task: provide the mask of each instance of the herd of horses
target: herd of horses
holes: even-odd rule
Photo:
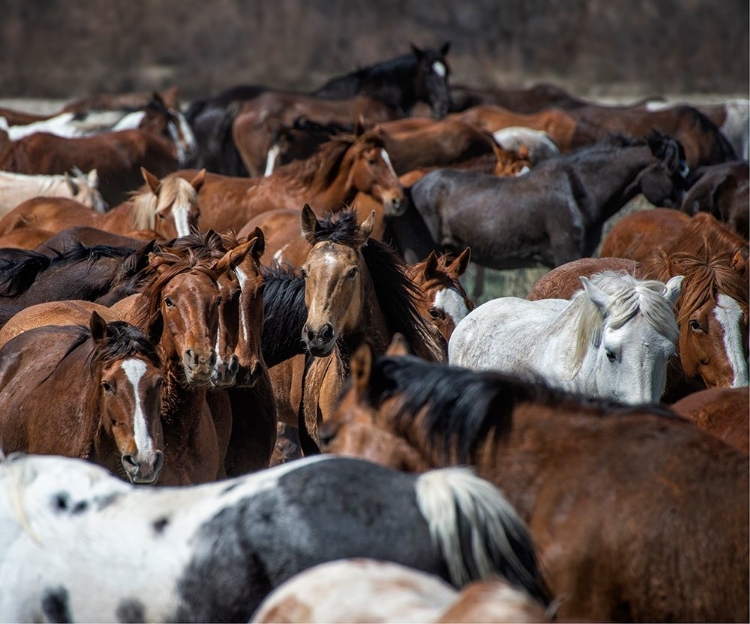
[[[748,426],[748,102],[709,106],[604,105],[574,97],[552,84],[513,90],[451,86],[447,45],[422,49],[334,78],[312,93],[245,84],[181,107],[175,91],[87,97],[47,116],[0,108],[0,515],[0,618],[16,621],[551,621],[747,621],[750,616]],[[502,297],[476,307],[460,282],[470,263],[497,269],[548,267],[525,299]],[[602,241],[603,225],[638,194],[655,206],[620,219]]]

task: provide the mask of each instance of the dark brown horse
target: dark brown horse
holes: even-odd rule
[[[334,415],[320,430],[325,451],[357,455],[402,469],[421,470],[456,464],[475,466],[478,474],[500,487],[530,528],[553,594],[564,598],[557,613],[562,617],[609,621],[744,621],[748,619],[748,456],[656,405],[631,407],[554,392],[544,386],[493,373],[479,373],[425,362],[414,357],[376,357],[366,344],[350,361],[352,382]],[[391,356],[405,350],[391,348]]]
[[[734,161],[700,168],[693,175],[694,182],[684,199],[681,210],[691,216],[701,212],[707,212],[728,225],[733,231],[747,239],[750,235],[750,205],[749,167],[747,161]]]
[[[8,342],[0,351],[0,443],[4,453],[19,451],[84,458],[104,466],[114,473],[135,483],[154,483],[159,477],[164,458],[160,415],[162,374],[160,361],[154,342],[163,327],[158,313],[148,324],[148,336],[129,324],[118,321],[107,324],[95,311],[90,317],[89,328],[48,326],[30,330]]]

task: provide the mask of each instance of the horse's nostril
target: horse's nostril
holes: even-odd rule
[[[217,360],[217,355],[216,353],[213,349],[210,354],[209,361],[210,366],[214,366]]]
[[[186,356],[190,362],[195,362],[195,357],[194,353],[192,349],[188,349],[184,352]]]
[[[332,325],[327,323],[322,328],[320,333],[322,340],[326,341],[326,342],[330,340],[333,336],[333,329]]]
[[[128,454],[124,454],[122,458],[123,463],[128,465],[129,467],[136,468],[136,464],[135,460],[133,456]]]
[[[153,469],[154,474],[158,474],[162,468],[164,463],[164,457],[162,451],[156,451],[155,454]]]
[[[230,360],[228,367],[230,372],[236,373],[239,369],[239,361],[236,355],[233,355]]]
[[[333,428],[323,427],[319,433],[319,438],[322,446],[327,446],[333,441],[336,436],[336,432]]]

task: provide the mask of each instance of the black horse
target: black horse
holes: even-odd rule
[[[655,132],[646,139],[635,140],[619,137],[617,146],[600,145],[565,156],[546,161],[527,174],[514,178],[506,178],[447,169],[431,172],[411,187],[411,201],[437,246],[459,252],[469,245],[472,250],[472,260],[481,265],[497,269],[510,269],[542,265],[552,267],[592,254],[599,242],[603,223],[640,192],[651,202],[658,206],[679,207],[686,184],[687,169],[682,148],[677,141]]]

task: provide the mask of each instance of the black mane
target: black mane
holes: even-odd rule
[[[494,372],[476,372],[463,368],[426,362],[413,356],[400,357],[375,357],[365,401],[377,409],[386,399],[398,396],[401,401],[398,426],[406,431],[416,415],[426,408],[425,427],[429,436],[435,441],[442,441],[446,455],[454,444],[460,463],[472,462],[480,445],[491,435],[501,438],[511,431],[513,409],[517,403],[533,401],[550,407],[568,405],[598,416],[624,416],[634,413],[648,413],[673,419],[679,418],[667,408],[656,405],[629,406],[607,400],[578,395],[551,388],[538,378],[525,379]]]
[[[50,257],[31,250],[26,251],[15,260],[0,259],[0,297],[10,298],[19,296],[28,290],[41,273],[50,269],[67,266],[76,262],[85,261],[95,262],[101,258],[124,258],[134,253],[132,249],[105,245],[86,246],[79,242],[70,249],[64,252],[55,251],[56,257]]]
[[[263,295],[264,318],[261,344],[264,360],[269,367],[295,355],[304,353],[304,346],[302,342],[302,330],[307,318],[307,309],[305,303],[305,282],[303,277],[295,272],[293,268],[277,266],[272,267],[262,266],[262,274],[264,282]]]

